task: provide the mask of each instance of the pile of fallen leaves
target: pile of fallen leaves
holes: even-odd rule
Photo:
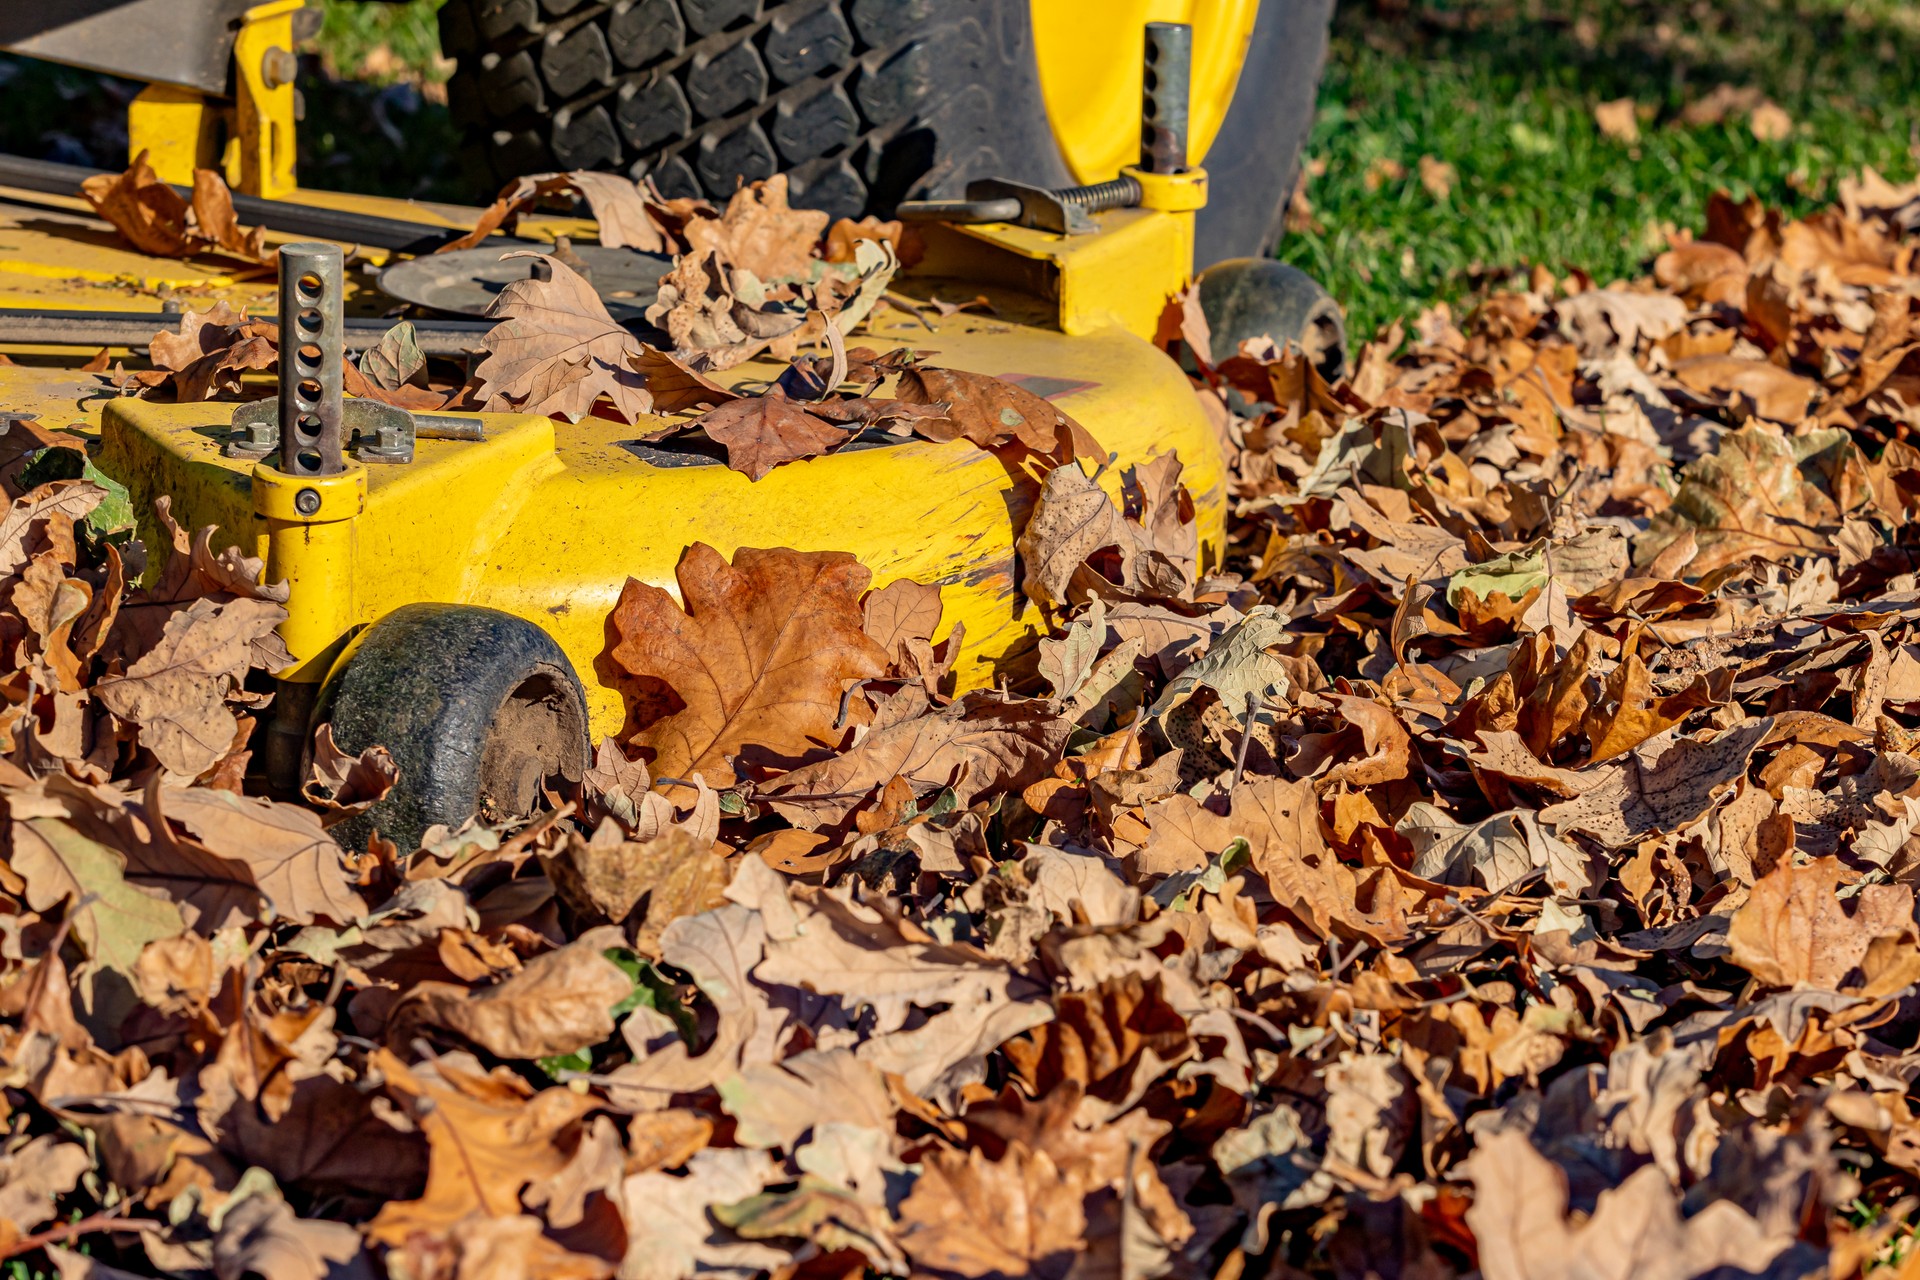
[[[650,344],[612,317],[570,244],[504,254],[538,262],[538,270],[505,286],[487,314],[496,321],[462,379],[436,383],[410,322],[402,321],[343,371],[345,392],[411,409],[527,412],[575,421],[589,414],[647,425],[641,443],[707,441],[724,449],[728,465],[756,480],[781,463],[822,456],[854,443],[966,439],[987,450],[1065,458],[1099,455],[1094,443],[1036,396],[994,378],[923,366],[918,353],[849,347],[844,338],[881,304],[898,269],[917,260],[921,246],[905,225],[866,217],[857,222],[789,206],[784,175],[741,187],[722,211],[697,198],[664,199],[648,185],[605,173],[531,175],[509,186],[469,233],[440,247],[441,252],[479,247],[543,201],[578,197],[595,216],[602,246],[671,256],[672,264],[646,314],[669,345]],[[222,301],[153,336],[149,367],[110,375],[117,387],[189,401],[271,395],[271,383],[246,378],[278,369],[279,327]],[[153,207],[185,213],[179,196],[140,160],[124,176],[90,180],[89,198],[138,248],[167,256],[191,256],[210,248],[190,232],[156,240],[149,224]],[[709,376],[758,357],[792,361],[787,373],[758,395],[726,387]],[[194,207],[232,207],[218,174],[197,172]],[[893,396],[876,400],[872,394],[891,378],[899,380]],[[824,345],[829,355],[809,358],[797,353]],[[258,258],[260,232],[248,232]]]
[[[1198,1276],[1846,1276],[1915,1265],[1906,1225],[1920,1195],[1920,922],[1920,451],[1906,441],[1920,407],[1919,192],[1867,178],[1834,210],[1794,224],[1726,199],[1631,285],[1549,275],[1366,348],[1337,386],[1270,344],[1216,353],[1193,307],[1169,312],[1231,459],[1233,540],[1223,569],[1205,563],[1176,457],[1134,467],[1116,506],[1066,449],[1051,456],[1019,542],[1025,591],[1054,623],[1024,684],[955,693],[938,583],[875,582],[850,554],[688,549],[674,594],[630,582],[609,621],[603,673],[626,693],[629,723],[558,810],[516,829],[431,830],[418,849],[344,850],[327,832],[392,785],[391,762],[316,747],[304,806],[241,794],[246,722],[278,657],[257,566],[180,535],[158,589],[126,594],[115,548],[86,532],[87,481],[16,484],[0,533],[5,815],[0,1250],[62,1275],[505,1277]],[[966,389],[904,364],[886,372],[948,414]]]

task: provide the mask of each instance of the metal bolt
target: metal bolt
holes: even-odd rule
[[[303,488],[296,494],[294,505],[299,514],[311,516],[319,510],[322,502],[321,494],[313,488]]]
[[[288,50],[275,46],[266,51],[262,58],[261,75],[265,87],[270,90],[293,83],[297,76],[298,58]]]

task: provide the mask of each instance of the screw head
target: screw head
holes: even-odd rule
[[[322,500],[320,493],[314,488],[304,488],[296,494],[294,504],[297,511],[303,515],[314,515],[320,508]]]

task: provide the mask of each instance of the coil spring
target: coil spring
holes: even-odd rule
[[[1141,198],[1141,189],[1137,180],[1129,176],[1123,176],[1101,183],[1056,189],[1054,193],[1059,199],[1079,205],[1091,213],[1137,205]]]

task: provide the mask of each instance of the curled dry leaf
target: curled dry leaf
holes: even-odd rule
[[[210,250],[256,262],[264,260],[264,232],[259,228],[248,230],[239,226],[233,210],[231,193],[222,177],[210,170],[195,169],[190,202],[157,177],[143,149],[122,175],[99,174],[83,180],[81,192],[96,211],[142,252],[157,257],[188,258]]]

